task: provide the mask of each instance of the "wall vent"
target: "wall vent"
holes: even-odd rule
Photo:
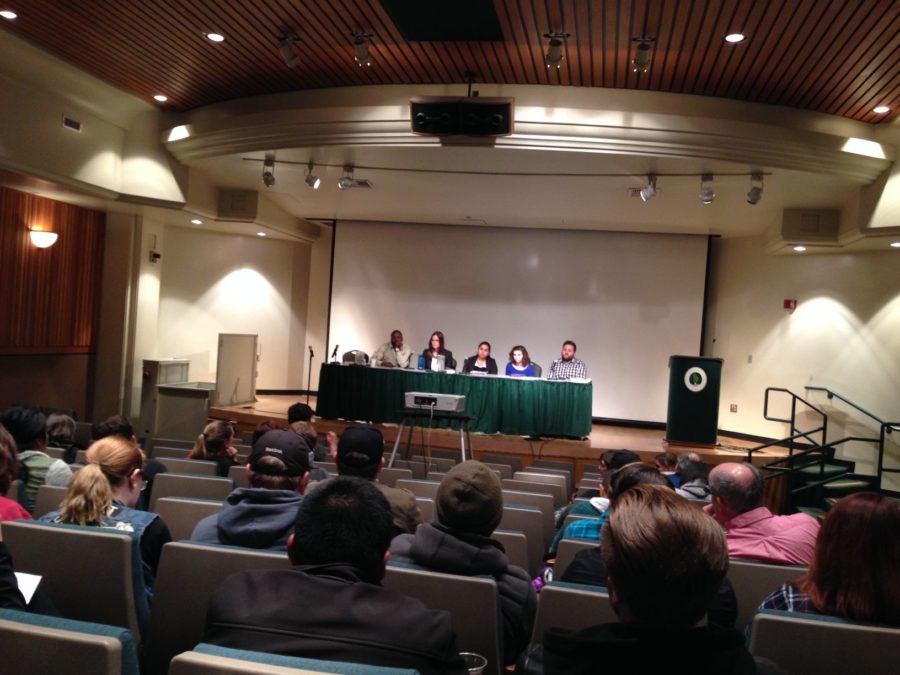
[[[82,131],[82,123],[66,115],[63,115],[62,122],[64,127],[79,133]]]

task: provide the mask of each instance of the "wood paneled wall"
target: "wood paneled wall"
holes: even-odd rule
[[[99,309],[105,217],[103,213],[0,187],[0,354],[85,354],[94,352]],[[32,245],[28,232],[29,226],[59,233],[58,241],[51,248],[39,249]]]

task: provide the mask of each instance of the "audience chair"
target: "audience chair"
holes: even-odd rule
[[[380,482],[391,487],[396,487],[396,484],[399,479],[413,479],[413,473],[411,469],[405,468],[390,468],[384,467],[381,471],[378,477],[379,482]]]
[[[584,549],[596,548],[599,544],[599,540],[592,539],[570,538],[563,538],[559,543],[557,550],[556,561],[554,565],[553,574],[554,579],[561,579],[563,574],[578,552]]]
[[[50,512],[58,510],[61,504],[68,492],[68,488],[59,486],[51,486],[46,484],[39,486],[37,491],[34,510],[32,514],[35,520]]]
[[[195,544],[188,542],[170,542],[164,546],[155,585],[153,609],[148,626],[142,673],[164,675],[172,658],[177,654],[194,648],[203,638],[209,597],[229,575],[246,570],[272,568],[290,568],[290,562],[286,554],[237,547]]]
[[[551,473],[541,473],[537,471],[522,471],[514,473],[513,479],[519,481],[527,482],[533,484],[545,484],[554,486],[554,493],[555,506],[558,508],[568,504],[570,493],[567,488],[568,482],[565,476]]]
[[[506,464],[486,462],[483,462],[486,466],[494,471],[502,479],[511,479],[513,475],[513,469],[510,465]]]
[[[460,454],[458,450],[454,450],[443,448],[435,448],[430,451],[430,459],[445,463],[448,462],[450,463],[445,470],[449,470],[452,466],[460,462]]]
[[[186,460],[192,449],[177,447],[158,446],[153,449],[152,457],[157,460],[161,461],[165,458],[170,458]]]
[[[538,507],[542,511],[543,534],[543,541],[545,549],[549,546],[555,534],[554,519],[555,515],[554,510],[554,503],[553,496],[549,494],[502,489],[502,493],[504,506],[522,505]]]
[[[195,527],[201,519],[216,514],[221,510],[222,502],[218,501],[175,497],[166,497],[155,501],[155,512],[161,517],[168,527],[173,541],[177,541],[190,539]]]
[[[592,515],[582,514],[571,514],[567,515],[562,524],[561,529],[564,531],[569,524],[577,520],[585,520],[596,519],[599,515],[599,513],[596,513]]]
[[[169,473],[213,476],[217,476],[217,462],[206,460],[176,459],[178,458],[158,456],[156,459],[167,468]]]
[[[104,528],[54,524],[40,524],[22,520],[3,523],[3,536],[18,571],[42,576],[40,588],[67,618],[123,627],[130,630],[136,641],[140,641],[141,631],[149,612],[144,583],[139,540],[126,533]]]
[[[509,563],[529,572],[528,546],[527,537],[524,532],[512,530],[498,529],[490,537],[503,544]]]
[[[602,481],[599,479],[586,478],[582,478],[577,485],[576,490],[591,489],[595,490],[599,490]]]
[[[93,427],[91,423],[87,422],[75,422],[75,430],[73,439],[75,444],[81,447],[88,448],[93,441]]]
[[[60,460],[64,460],[65,452],[64,448],[59,448],[51,446],[48,446],[44,448],[43,452],[53,459]]]
[[[542,513],[537,507],[527,506],[505,506],[499,526],[501,529],[524,532],[528,550],[528,564],[525,568],[532,577],[536,576],[543,562],[543,554],[546,549],[543,543]]]
[[[733,586],[737,602],[738,614],[735,625],[738,630],[743,631],[751,621],[758,607],[765,598],[783,584],[797,579],[807,572],[807,567],[767,564],[732,559],[729,564],[728,577]]]
[[[304,673],[334,673],[344,675],[415,675],[416,670],[367,665],[345,662],[336,662],[227,648],[201,643],[192,651],[179,654],[172,661],[168,673],[172,675],[265,675],[286,675]]]
[[[407,459],[394,459],[393,468],[409,469],[412,473],[412,479],[424,480],[429,471],[437,470],[437,465],[422,457]]]
[[[241,443],[248,446],[252,446],[252,442],[254,431],[250,430],[251,431],[246,431],[242,432],[240,437],[241,439]]]
[[[157,474],[154,480],[149,511],[155,512],[155,502],[164,497],[187,497],[222,501],[233,489],[233,482],[227,478],[167,473]]]
[[[84,465],[86,462],[86,450],[78,450],[76,453],[75,462],[73,463]]]
[[[245,464],[241,465],[236,465],[229,468],[228,476],[227,477],[233,481],[235,488],[245,488],[249,487],[249,481]]]
[[[568,486],[571,491],[574,482],[575,470],[575,466],[573,462],[568,461],[545,459],[535,459],[527,470],[545,473],[549,470],[552,473],[564,474],[568,477]]]
[[[429,608],[446,610],[450,613],[452,624],[457,636],[457,648],[461,651],[475,652],[485,657],[488,662],[485,672],[490,675],[499,675],[504,671],[500,648],[500,611],[495,580],[491,577],[451,575],[432,571],[417,566],[389,562],[382,582],[385,587],[419,599]]]
[[[507,479],[501,479],[501,484],[504,491],[509,490],[545,494],[549,495],[553,498],[554,508],[558,508],[562,506],[561,500],[563,500],[564,488],[562,485],[555,485],[539,482],[533,482],[529,480]],[[521,472],[516,473],[521,475]]]
[[[602,587],[552,581],[542,588],[529,651],[534,645],[543,643],[544,634],[548,628],[553,627],[575,631],[599,624],[619,621],[611,605],[607,589]]]
[[[155,450],[157,447],[182,448],[192,450],[196,441],[196,438],[190,440],[163,438],[153,438],[149,440],[148,445]],[[201,434],[198,431],[198,436]]]
[[[431,523],[434,518],[434,502],[431,498],[420,497],[416,496],[416,502],[422,515],[422,522],[427,523]]]
[[[333,475],[338,475],[338,469],[336,463],[332,461],[327,461],[324,460],[320,461],[315,461],[313,464],[313,468],[319,468],[324,470]]]
[[[819,675],[841,675],[847,673],[897,673],[897,656],[900,652],[900,628],[853,622],[829,616],[795,613],[776,610],[762,610],[753,617],[748,648],[753,655],[772,660],[788,673],[815,673]]]
[[[601,476],[600,465],[598,464],[584,464],[582,468],[583,468],[583,472],[597,474],[598,478]]]
[[[24,491],[24,483],[20,480],[16,480],[11,482],[6,492],[5,497],[19,503],[24,503],[24,500],[19,492]]]
[[[482,453],[479,458],[482,462],[488,463],[503,464],[510,466],[513,472],[520,471],[524,469],[520,458],[514,455],[510,455],[493,453]]]
[[[426,474],[426,480],[438,482],[439,483],[448,472],[431,470]]]
[[[439,485],[439,481],[433,481],[409,479],[399,479],[396,483],[395,487],[407,489],[418,497],[423,497],[431,499],[435,499]]]
[[[93,675],[139,675],[136,644],[130,632],[124,628],[5,609],[0,609],[0,652],[4,675],[32,675],[38,673],[89,673]]]
[[[441,457],[425,457],[421,455],[414,455],[409,457],[407,461],[411,464],[417,463],[422,466],[428,465],[427,472],[447,473],[458,461],[458,456],[456,462],[452,459]]]

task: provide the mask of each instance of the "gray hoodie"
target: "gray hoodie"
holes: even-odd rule
[[[219,513],[202,519],[197,525],[191,537],[191,541],[202,543],[222,544],[272,550],[287,550],[287,538],[293,531],[302,495],[293,491],[258,488],[240,488],[233,491],[226,499]]]

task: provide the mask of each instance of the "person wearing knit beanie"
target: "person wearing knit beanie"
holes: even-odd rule
[[[503,508],[501,484],[497,474],[481,462],[471,460],[455,465],[444,477],[438,490],[435,501],[436,518],[439,523],[452,530],[467,532],[489,537],[500,523]]]

